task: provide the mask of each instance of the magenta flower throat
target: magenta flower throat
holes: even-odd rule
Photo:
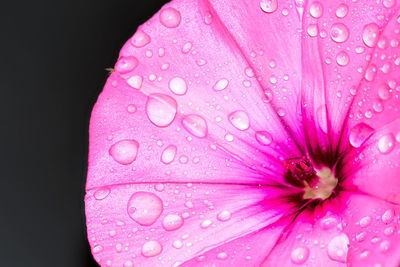
[[[93,110],[90,127],[89,166],[85,197],[88,237],[94,258],[103,266],[400,266],[400,1],[392,0],[315,1],[253,0],[234,1],[216,0],[176,0],[166,5],[137,31],[121,50],[119,58]]]

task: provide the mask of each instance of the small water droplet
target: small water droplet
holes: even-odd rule
[[[382,2],[384,7],[387,8],[393,8],[391,7],[395,6],[396,2],[396,0],[383,0],[383,2]]]
[[[385,101],[390,99],[391,98],[391,94],[389,89],[386,83],[384,83],[380,85],[378,89],[378,95],[381,100]]]
[[[382,222],[385,224],[389,224],[393,221],[394,217],[394,213],[392,209],[389,209],[385,211],[382,216]]]
[[[372,64],[370,65],[369,65],[365,72],[364,78],[368,81],[370,82],[374,80],[376,75],[376,71],[377,71],[376,65]]]
[[[335,261],[341,262],[345,263],[346,261],[348,251],[349,239],[347,235],[343,233],[333,238],[329,243],[327,249],[327,251],[329,258]]]
[[[178,27],[181,21],[181,15],[179,11],[174,8],[170,7],[168,7],[161,10],[159,18],[162,25],[163,25],[168,28],[174,28]]]
[[[153,193],[149,192],[141,191],[133,193],[129,200],[127,206],[128,215],[136,222],[141,225],[145,226],[149,226],[153,224],[157,220],[161,214],[163,210],[163,203],[161,199]]]
[[[320,222],[320,225],[322,229],[327,230],[334,228],[338,223],[337,219],[334,217],[327,217],[323,218]]]
[[[323,7],[321,3],[319,2],[315,2],[311,4],[310,9],[310,13],[312,17],[316,18],[320,18],[322,16],[323,12]]]
[[[133,36],[131,40],[132,45],[139,48],[145,46],[151,42],[151,39],[149,35],[141,30],[138,30]]]
[[[139,143],[135,140],[120,140],[114,144],[110,147],[109,152],[110,156],[117,162],[120,164],[125,165],[131,164],[132,162],[136,160],[137,154],[138,153]]]
[[[389,133],[391,134],[387,134],[381,137],[378,142],[378,147],[379,151],[383,154],[387,154],[391,152],[394,148],[395,144],[395,139],[393,135],[393,134]]]
[[[362,38],[365,45],[372,48],[373,47],[375,47],[378,41],[379,37],[379,29],[378,25],[374,23],[370,23],[365,26],[364,27],[362,35]]]
[[[380,248],[381,252],[385,252],[389,250],[391,246],[389,241],[385,240],[386,241],[382,241],[380,244]]]
[[[93,247],[92,252],[94,254],[101,253],[99,252],[103,251],[103,247],[100,245],[96,245],[98,246]]]
[[[229,82],[227,79],[222,79],[218,81],[214,84],[213,89],[217,91],[220,91],[224,89],[228,86]]]
[[[309,249],[304,247],[299,247],[293,250],[292,249],[291,255],[291,259],[294,264],[302,264],[306,262],[309,256]]]
[[[145,243],[142,247],[141,252],[143,256],[148,257],[153,257],[158,255],[162,252],[162,248],[161,244],[157,241],[152,240]]]
[[[316,24],[311,24],[307,26],[307,34],[311,37],[316,37],[318,34],[318,28]]]
[[[374,133],[374,129],[368,125],[364,123],[359,123],[351,129],[349,136],[349,140],[352,146],[356,148],[358,148]]]
[[[278,1],[276,0],[260,0],[260,6],[263,12],[268,13],[272,13],[276,11],[278,7]]]
[[[205,220],[201,223],[200,227],[204,229],[209,227],[212,223],[212,221],[210,220]]]
[[[322,131],[326,134],[328,133],[328,126],[327,113],[327,109],[326,104],[322,105],[317,109],[317,121],[319,126]]]
[[[336,60],[338,64],[338,65],[342,66],[346,66],[349,62],[349,57],[347,53],[343,51],[342,51],[337,54]]]
[[[343,18],[348,14],[348,10],[349,10],[347,5],[343,3],[344,4],[340,4],[336,10],[336,16],[339,18]]]
[[[170,145],[164,149],[161,156],[161,162],[163,162],[165,164],[170,164],[174,159],[176,155],[177,149],[178,148],[174,145]]]
[[[146,105],[146,113],[151,122],[156,126],[161,127],[166,127],[171,124],[175,117],[177,112],[177,102],[171,97],[167,95],[156,93],[157,94],[152,94],[148,97]]]
[[[104,187],[97,189],[94,194],[95,199],[99,200],[103,200],[104,199],[109,195],[111,191],[109,187]]]
[[[239,111],[235,111],[230,114],[229,114],[228,118],[230,122],[231,122],[233,126],[240,130],[246,130],[250,127],[250,123],[249,118],[246,112],[245,112],[241,110],[237,110]]]
[[[265,146],[270,145],[272,143],[273,139],[272,135],[269,132],[265,131],[258,131],[255,133],[255,137],[258,143]]]
[[[221,252],[217,254],[217,258],[223,260],[227,258],[228,257],[227,253],[223,252]]]
[[[132,87],[136,89],[140,89],[142,85],[143,79],[142,77],[138,75],[135,75],[127,79],[127,83]]]
[[[372,220],[370,216],[366,216],[366,217],[361,218],[359,223],[362,228],[363,226],[363,228],[368,226],[371,222],[371,220]]]
[[[213,21],[213,17],[211,13],[209,12],[207,12],[204,18],[204,23],[208,25],[210,25],[212,22]]]
[[[207,135],[208,131],[208,127],[206,122],[201,116],[193,114],[185,116],[182,120],[182,124],[187,131],[194,136],[201,138],[205,137]]]
[[[222,211],[217,215],[217,219],[221,221],[226,221],[230,220],[231,216],[231,213],[229,211],[225,210],[223,211]]]
[[[332,25],[330,35],[331,35],[331,39],[336,42],[339,43],[345,42],[348,38],[349,37],[349,33],[348,29],[344,24],[340,23],[336,23]]]
[[[128,57],[123,57],[119,58],[119,59],[115,66],[115,70],[120,73],[125,73],[129,72],[133,70],[137,67],[138,63],[138,61],[136,57],[132,56],[126,56]]]
[[[162,225],[166,231],[173,231],[179,229],[183,224],[183,219],[181,216],[174,214],[168,214],[163,220]]]
[[[169,82],[169,87],[172,92],[178,95],[184,95],[187,91],[187,85],[185,80],[179,77],[173,77]]]

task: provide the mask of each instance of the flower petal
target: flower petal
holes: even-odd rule
[[[165,184],[131,184],[97,188],[88,191],[86,197],[86,207],[88,236],[94,256],[98,263],[103,266],[130,266],[172,266],[198,256],[207,251],[226,242],[236,239],[261,229],[294,212],[293,207],[280,199],[282,190],[272,190],[268,188],[256,186],[164,183]],[[268,232],[274,235],[279,235],[280,231],[278,227]]]

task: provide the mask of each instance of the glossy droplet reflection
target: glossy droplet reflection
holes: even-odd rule
[[[178,148],[174,145],[170,145],[164,149],[161,156],[161,162],[163,162],[165,164],[170,164],[174,159],[176,155],[177,149]]]
[[[156,94],[152,94],[148,97],[146,105],[146,113],[151,122],[156,126],[161,127],[165,127],[171,124],[175,117],[177,112],[177,102],[171,97],[164,94]]]
[[[378,143],[378,147],[379,151],[383,154],[388,154],[394,149],[395,143],[395,139],[394,135],[390,133],[390,134],[383,135],[383,136],[379,138]]]
[[[347,255],[348,251],[349,239],[347,235],[343,233],[333,238],[328,244],[327,251],[329,258],[335,261],[342,262],[346,262]]]
[[[169,231],[173,231],[179,229],[183,224],[183,220],[181,216],[174,214],[168,214],[163,220],[162,225],[165,230]]]
[[[116,64],[115,67],[116,72],[123,73],[121,74],[129,72],[133,70],[137,67],[138,63],[138,61],[136,57],[132,56],[128,56],[126,57],[121,57]]]
[[[187,91],[187,85],[185,80],[179,77],[173,77],[169,82],[169,87],[172,92],[178,95],[184,95]]]
[[[255,135],[256,139],[258,143],[264,146],[270,145],[272,143],[273,139],[272,135],[269,132],[265,131],[257,131]]]
[[[138,30],[133,36],[131,40],[132,45],[139,48],[142,47],[146,46],[147,44],[151,42],[151,40],[150,36],[146,33],[140,30]]]
[[[247,130],[250,126],[250,121],[248,116],[246,112],[239,110],[240,111],[235,111],[231,113],[228,117],[229,120],[233,126],[240,130]]]
[[[218,81],[214,84],[213,89],[217,91],[220,91],[224,89],[228,86],[229,82],[227,79],[222,79]]]
[[[109,150],[109,154],[114,160],[120,164],[125,165],[131,164],[136,159],[138,151],[139,145],[139,143],[135,140],[120,140],[111,146]]]
[[[127,205],[127,211],[129,216],[136,222],[141,225],[146,226],[152,225],[159,217],[163,210],[163,203],[161,199],[157,196],[150,192],[140,191],[134,193],[130,198]]]
[[[94,194],[95,199],[100,200],[106,199],[105,198],[109,195],[111,191],[109,187],[104,187],[97,189]]]
[[[349,140],[351,145],[356,148],[358,148],[373,134],[374,130],[373,128],[368,125],[364,123],[359,123],[351,129],[349,136]]]
[[[153,241],[149,241],[144,244],[143,245],[141,251],[142,255],[146,257],[153,257],[158,255],[162,252],[162,248],[161,244],[157,241],[151,240]]]
[[[278,6],[278,1],[276,0],[261,0],[260,2],[260,6],[263,12],[268,13],[272,13],[277,10]]]
[[[295,264],[302,264],[306,262],[309,256],[309,249],[304,247],[300,247],[295,249],[291,252],[291,253],[290,257],[292,262]]]
[[[345,42],[348,39],[349,35],[349,31],[347,27],[344,24],[340,23],[336,23],[332,25],[330,35],[331,35],[331,39],[336,42],[339,43]]]
[[[193,114],[184,117],[182,121],[182,124],[187,131],[194,136],[201,138],[205,137],[208,133],[208,129],[206,121],[201,116]]]
[[[178,27],[181,21],[181,15],[179,11],[174,8],[170,7],[168,7],[161,10],[159,17],[161,24],[168,28],[174,28]]]
[[[317,18],[321,17],[323,13],[323,7],[321,3],[319,2],[315,2],[311,4],[310,9],[310,13],[312,17]]]
[[[376,46],[377,43],[379,38],[379,29],[378,25],[374,23],[370,23],[364,27],[362,35],[363,42],[364,42],[366,46],[371,47],[371,48]]]
[[[349,10],[347,5],[343,3],[344,4],[340,4],[336,10],[336,16],[339,18],[343,18],[347,15]]]
[[[338,64],[338,65],[342,66],[346,66],[349,62],[349,57],[347,53],[343,51],[342,51],[337,54],[336,60]]]

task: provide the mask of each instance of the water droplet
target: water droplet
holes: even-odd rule
[[[322,229],[327,230],[334,228],[338,223],[337,219],[334,217],[327,217],[323,218],[320,222],[320,225]]]
[[[172,246],[177,249],[179,249],[183,247],[183,242],[179,240],[177,240],[173,242]]]
[[[149,35],[141,30],[138,30],[133,36],[131,40],[132,45],[139,48],[142,47],[146,46],[147,44],[151,42],[151,39]]]
[[[302,264],[306,262],[309,256],[309,249],[304,247],[300,247],[293,250],[292,249],[291,255],[291,259],[293,263],[298,264]]]
[[[348,29],[344,24],[340,23],[336,23],[332,25],[331,31],[330,33],[332,40],[338,43],[340,43],[344,42],[348,39],[349,35],[349,33]]]
[[[328,133],[328,128],[327,113],[327,109],[326,104],[322,105],[317,109],[317,121],[319,126],[322,131],[326,134]]]
[[[231,213],[229,211],[225,210],[223,211],[222,211],[217,215],[217,219],[221,221],[226,221],[230,220],[231,216]]]
[[[93,254],[100,253],[102,250],[103,252],[103,247],[100,245],[96,245],[98,246],[93,247],[92,252]]]
[[[338,64],[338,65],[342,66],[346,66],[349,62],[349,57],[347,53],[343,51],[342,51],[337,54],[336,60]]]
[[[161,24],[168,28],[174,28],[178,27],[181,21],[181,15],[179,11],[171,7],[168,7],[161,10],[159,17]]]
[[[385,224],[389,224],[393,221],[394,217],[394,213],[392,209],[389,209],[385,211],[382,216],[382,222]]]
[[[286,114],[285,110],[282,108],[278,108],[277,111],[278,116],[280,117],[284,117]]]
[[[133,70],[137,67],[138,63],[138,61],[136,57],[132,56],[126,56],[128,57],[123,57],[119,58],[119,59],[115,66],[115,70],[120,73],[125,73],[129,72]]]
[[[102,187],[95,191],[94,195],[95,199],[99,200],[103,200],[104,199],[109,195],[111,191],[109,187]]]
[[[217,91],[220,91],[224,89],[228,86],[229,82],[227,79],[222,79],[218,81],[214,84],[213,89]]]
[[[363,228],[368,226],[371,222],[371,220],[372,220],[370,216],[366,216],[366,217],[361,218],[359,223],[362,228],[363,226]]]
[[[156,93],[157,94],[152,94],[148,97],[146,105],[146,113],[151,122],[155,125],[159,127],[165,127],[171,124],[175,117],[177,112],[177,102],[171,97],[167,95]]]
[[[128,214],[134,221],[141,225],[145,226],[149,226],[153,224],[157,220],[161,214],[163,210],[163,203],[161,199],[153,193],[141,191],[133,193],[128,202],[127,208]]]
[[[310,37],[316,37],[318,34],[318,28],[316,24],[311,24],[307,26],[307,32]]]
[[[362,37],[364,44],[369,47],[375,47],[378,41],[379,37],[379,29],[378,25],[374,23],[370,23],[365,26],[363,30]]]
[[[385,240],[386,241],[382,241],[380,244],[380,248],[381,252],[385,252],[389,250],[390,248],[390,242]]]
[[[390,99],[391,98],[391,94],[389,89],[386,83],[384,83],[380,85],[378,89],[378,95],[381,100],[385,101]]]
[[[127,79],[127,83],[132,87],[136,89],[140,89],[142,85],[143,79],[142,77],[138,75],[135,75]]]
[[[138,153],[139,143],[135,140],[120,140],[114,144],[110,147],[109,152],[110,156],[117,162],[120,164],[125,165],[131,164],[132,162],[136,160],[137,154]]]
[[[276,11],[278,7],[278,1],[276,0],[260,0],[260,6],[263,12],[264,11],[266,13],[272,13]]]
[[[170,231],[176,230],[180,228],[183,224],[183,220],[181,216],[173,214],[169,214],[163,219],[162,226],[163,226],[165,230]]]
[[[269,132],[265,131],[258,131],[255,133],[255,137],[258,143],[265,146],[270,145],[272,143],[273,139],[272,135]]]
[[[374,80],[375,79],[377,68],[376,70],[376,65],[372,64],[370,65],[369,65],[365,72],[364,78],[368,81],[370,82]]]
[[[310,9],[310,13],[312,17],[316,18],[320,18],[322,16],[323,12],[323,7],[321,3],[319,2],[315,2],[311,4]]]
[[[228,118],[230,122],[231,122],[233,126],[240,130],[246,130],[250,127],[250,123],[249,118],[246,112],[239,110],[237,111],[235,111],[230,114],[229,114]]]
[[[161,244],[157,241],[152,240],[145,243],[142,247],[141,252],[143,256],[148,257],[152,257],[156,256],[160,254],[162,250],[162,248]]]
[[[345,4],[340,4],[337,9],[336,12],[336,16],[339,18],[344,18],[348,13],[348,6]]]
[[[168,145],[170,146],[166,147],[162,153],[161,158],[161,162],[165,163],[166,164],[170,164],[174,159],[176,155],[177,149],[178,148],[174,145]]]
[[[374,129],[368,125],[364,123],[359,123],[351,129],[349,137],[349,140],[352,146],[356,148],[358,148],[374,133]]]
[[[335,261],[341,262],[345,263],[346,261],[348,251],[349,239],[347,235],[343,233],[333,238],[329,243],[327,249],[327,251],[329,258]]]
[[[206,136],[208,132],[208,129],[206,121],[200,116],[198,115],[192,114],[184,117],[182,121],[182,124],[187,131],[191,134],[197,137],[202,138]]]
[[[395,6],[396,2],[396,0],[383,0],[383,4],[385,8],[393,8],[391,7]]]
[[[213,21],[213,17],[211,13],[209,12],[207,12],[204,18],[204,23],[208,25],[210,25],[212,22]]]
[[[210,220],[206,220],[202,222],[200,226],[204,229],[209,227],[212,223],[212,221]]]
[[[179,77],[173,77],[169,82],[169,87],[172,92],[178,95],[184,95],[187,91],[187,85],[185,80]]]
[[[389,133],[391,134],[387,134],[381,137],[378,142],[378,147],[379,151],[383,154],[387,154],[391,152],[394,148],[395,144],[395,139],[393,135],[393,134]]]

